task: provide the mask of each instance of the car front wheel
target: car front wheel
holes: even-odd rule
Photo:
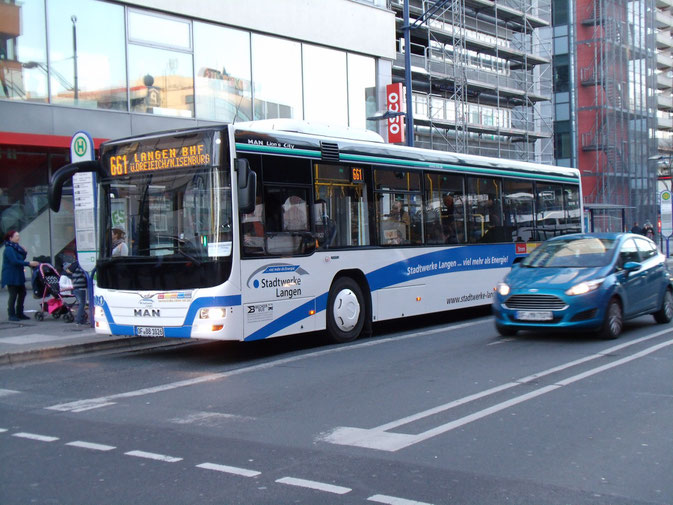
[[[518,330],[515,329],[510,327],[501,325],[497,323],[495,325],[496,329],[500,336],[505,337],[511,337],[516,335]]]
[[[661,308],[657,312],[653,313],[654,318],[657,323],[661,324],[665,324],[670,322],[673,318],[673,292],[671,289],[667,289],[664,295],[662,304]]]
[[[622,331],[623,325],[623,314],[621,304],[617,298],[612,298],[608,304],[603,325],[600,332],[600,336],[605,339],[616,339]]]

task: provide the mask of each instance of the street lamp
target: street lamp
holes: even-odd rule
[[[77,34],[76,27],[77,17],[72,14],[71,19],[73,27],[72,26],[73,40],[73,50],[74,72],[74,99],[76,103],[78,100],[78,75],[77,52]]]

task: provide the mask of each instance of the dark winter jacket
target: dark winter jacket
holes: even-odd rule
[[[29,262],[26,261],[27,251],[17,244],[5,240],[4,246],[1,280],[1,286],[3,287],[7,285],[16,286],[24,285],[26,280],[25,278],[24,267],[29,266]]]
[[[73,284],[73,289],[87,289],[87,282],[86,275],[83,269],[79,265],[78,261],[75,261],[66,267],[66,272],[72,280]]]

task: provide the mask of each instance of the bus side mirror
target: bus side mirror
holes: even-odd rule
[[[62,192],[63,186],[67,180],[71,179],[73,175],[77,173],[92,172],[99,174],[101,173],[101,166],[99,161],[82,161],[80,162],[72,163],[60,168],[52,174],[48,189],[48,200],[50,208],[55,212],[59,212],[62,196]]]
[[[237,158],[235,161],[235,167],[238,174],[238,201],[240,213],[249,213],[253,212],[255,208],[256,188],[256,182],[257,174],[253,171],[250,168],[248,160],[243,158]]]

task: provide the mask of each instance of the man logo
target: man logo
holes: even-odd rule
[[[137,317],[160,317],[160,310],[158,309],[134,309],[134,316]]]

